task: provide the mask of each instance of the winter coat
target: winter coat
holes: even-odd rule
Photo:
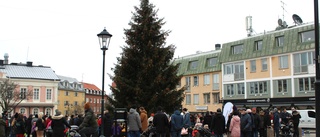
[[[189,112],[185,112],[184,117],[183,115],[184,120],[183,118],[183,124],[185,128],[187,128],[191,127],[190,113]]]
[[[243,114],[241,118],[240,119],[241,132],[251,132],[252,130],[252,123],[251,116],[248,114]]]
[[[299,124],[301,116],[297,111],[293,111],[292,114],[292,118],[294,126],[295,124]]]
[[[44,131],[46,127],[45,125],[45,121],[44,120],[39,118],[36,122],[36,127],[37,127],[39,131]]]
[[[104,121],[104,133],[105,137],[110,137],[112,134],[112,123],[113,125],[111,117],[109,113],[106,113],[103,118],[104,119],[103,123]]]
[[[16,130],[15,128],[15,134],[25,134],[26,132],[25,125],[25,121],[24,123],[23,119],[19,119],[15,122],[15,126]]]
[[[274,115],[273,121],[274,129],[279,129],[280,127],[280,120],[279,113],[278,112],[274,112],[273,117]]]
[[[230,121],[230,126],[229,131],[231,132],[230,136],[231,134],[231,137],[240,137],[241,133],[240,130],[241,132],[240,121],[240,117],[238,115],[234,115]]]
[[[26,131],[27,133],[31,133],[32,123],[31,124],[32,118],[33,117],[29,117],[29,119],[28,117],[25,123],[26,127]]]
[[[153,119],[153,123],[156,128],[156,132],[159,133],[165,133],[166,131],[166,127],[170,126],[169,125],[169,122],[166,114],[164,114],[164,113],[160,111],[156,113]]]
[[[69,128],[71,128],[69,124],[67,122],[63,115],[54,115],[53,117],[52,115],[51,127],[53,132],[52,135],[54,137],[63,137],[64,135],[65,126]]]
[[[254,114],[252,113],[253,120],[254,124],[253,122],[254,125],[254,129],[252,129],[256,131],[260,129],[259,128],[261,121],[260,116],[258,114]]]
[[[130,108],[128,116],[128,123],[129,131],[139,131],[142,127],[142,126],[141,122],[140,117],[136,110],[132,108]]]
[[[79,129],[81,129],[85,127],[99,128],[98,127],[98,126],[97,122],[96,117],[93,112],[91,108],[90,108],[86,110],[85,111],[85,116],[82,123],[80,124]]]
[[[201,124],[206,125],[206,123],[209,127],[209,129],[211,129],[212,115],[211,116],[208,112],[204,117],[203,123]]]
[[[225,123],[226,125],[225,120],[225,118],[222,114],[221,112],[217,112],[212,121],[212,127],[211,125],[212,129],[212,132],[213,130],[214,134],[221,135],[224,133],[225,133]]]
[[[171,127],[170,131],[181,132],[181,130],[183,126],[183,116],[182,116],[180,111],[178,110],[177,109],[174,113],[174,115],[173,113],[170,120],[171,126]]]
[[[142,126],[142,131],[146,131],[148,127],[148,119],[147,112],[144,110],[142,110],[140,114],[140,118]]]
[[[264,128],[269,128],[267,127],[271,126],[271,118],[269,114],[268,115],[268,111],[265,111],[264,119],[263,126],[264,124]]]
[[[0,119],[0,137],[5,137],[5,132],[6,122],[2,119]]]

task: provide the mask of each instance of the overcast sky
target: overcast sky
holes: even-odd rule
[[[134,6],[139,6],[141,0],[56,0],[52,1],[44,0],[5,0],[0,3],[0,60],[6,52],[9,54],[9,62],[21,62],[32,61],[34,65],[39,65],[50,66],[57,74],[75,78],[80,81],[94,84],[101,88],[102,86],[102,52],[99,46],[97,35],[106,27],[107,31],[113,35],[111,39],[109,50],[106,53],[106,73],[113,74],[111,70],[116,62],[116,59],[122,51],[120,47],[125,45],[123,28],[129,28],[128,24],[134,11]],[[238,40],[246,37],[245,16],[252,16],[252,26],[255,34],[274,30],[277,26],[278,18],[284,18],[288,25],[293,25],[292,14],[296,14],[300,16],[304,22],[313,22],[314,18],[313,4],[313,0],[283,0],[285,10],[282,9],[282,4],[280,0],[171,0],[149,0],[159,9],[158,16],[163,17],[166,24],[163,29],[172,31],[167,40],[167,44],[174,44],[177,48],[175,53],[175,57],[180,57],[196,53],[196,51],[207,51],[214,50],[214,45],[218,43],[223,44],[223,43]],[[108,85],[112,83],[107,74],[105,78],[106,92],[111,93]]]

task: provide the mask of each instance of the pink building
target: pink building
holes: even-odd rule
[[[60,80],[53,70],[49,67],[43,66],[42,65],[36,66],[32,65],[32,62],[27,62],[26,64],[18,63],[14,63],[8,64],[8,55],[7,58],[5,54],[5,60],[0,60],[0,73],[2,73],[0,78],[4,79],[8,79],[18,85],[17,90],[23,93],[27,93],[31,92],[33,94],[28,99],[24,99],[21,103],[14,108],[12,114],[16,112],[23,113],[27,115],[32,114],[37,114],[41,112],[48,115],[53,115],[54,111],[57,107],[57,100],[58,84]]]

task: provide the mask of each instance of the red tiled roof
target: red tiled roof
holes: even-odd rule
[[[85,89],[96,90],[97,91],[101,91],[97,86],[93,84],[87,83],[82,82],[83,85]]]

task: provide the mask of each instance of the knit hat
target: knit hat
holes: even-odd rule
[[[90,106],[89,102],[88,102],[84,104],[84,109],[86,110],[90,108]]]

